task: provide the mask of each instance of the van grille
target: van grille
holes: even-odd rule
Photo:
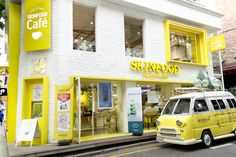
[[[160,131],[160,133],[167,134],[177,134],[176,130],[174,129],[165,128],[161,128]]]
[[[160,131],[161,136],[168,137],[176,137],[177,135],[177,131],[175,129],[165,128],[161,128]]]

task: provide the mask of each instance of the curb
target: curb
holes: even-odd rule
[[[146,142],[154,142],[155,140],[156,135],[154,134],[147,134],[149,135],[139,136],[128,136],[124,138],[113,138],[104,140],[97,140],[85,142],[80,144],[76,144],[65,146],[59,146],[46,150],[40,149],[42,150],[37,150],[29,152],[24,152],[13,155],[11,156],[14,157],[19,157],[26,156],[24,157],[35,156],[69,156],[77,153],[86,156],[88,156],[87,152],[88,153],[100,153],[106,151],[111,151],[124,148],[126,147],[130,147],[134,146],[139,145]]]

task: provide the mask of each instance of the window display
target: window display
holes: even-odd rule
[[[208,55],[208,51],[206,43],[207,41],[207,34],[206,30],[201,29],[190,26],[175,22],[166,20],[168,21],[165,21],[165,26],[166,48],[166,53],[167,61],[170,62],[174,62],[189,63],[201,65],[207,65],[209,64]]]
[[[194,43],[195,43],[193,38],[189,36],[180,34],[173,32],[170,33],[171,52],[171,59],[174,60],[178,60],[186,62],[196,62],[196,58],[193,56],[195,47]]]
[[[125,40],[126,56],[138,57],[142,58],[144,57],[143,48],[143,42],[142,29],[142,25],[143,21],[141,20],[136,19],[129,17],[125,17]]]
[[[120,125],[123,124],[119,121],[121,120],[121,116],[119,116],[121,106],[120,102],[121,98],[120,99],[121,93],[121,85],[117,82],[110,82],[90,81],[81,81],[81,93],[80,97],[81,111],[81,137],[83,137],[94,136],[104,134],[117,133],[121,131]]]
[[[77,50],[94,52],[96,51],[95,36],[95,9],[93,8],[81,6],[75,3],[73,5],[73,49]]]

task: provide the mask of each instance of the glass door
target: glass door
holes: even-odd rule
[[[88,82],[83,81],[85,82],[81,82],[80,98],[80,102],[81,124],[81,137],[88,136],[92,136],[93,134],[93,113],[93,86],[92,82],[88,81]]]

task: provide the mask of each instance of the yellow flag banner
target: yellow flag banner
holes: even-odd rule
[[[55,108],[54,114],[55,112],[54,123],[54,139],[57,140],[70,140],[72,139],[73,115],[73,91],[74,87],[71,85],[58,85],[56,86],[55,101]]]
[[[225,44],[225,36],[224,34],[220,34],[222,35],[215,36],[209,39],[210,49],[211,52],[214,52],[225,49],[226,45]]]

